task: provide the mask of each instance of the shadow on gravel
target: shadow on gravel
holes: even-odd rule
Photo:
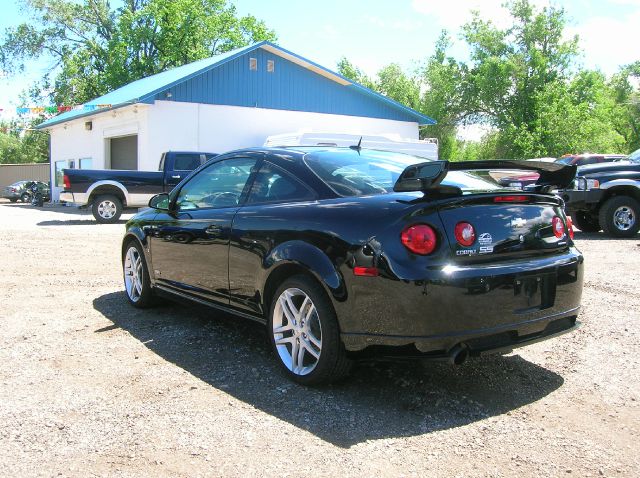
[[[467,362],[459,367],[437,362],[427,363],[369,363],[356,366],[348,379],[337,384],[320,388],[306,388],[292,383],[281,373],[271,352],[262,326],[202,307],[171,304],[155,309],[141,310],[130,307],[123,292],[104,295],[93,300],[94,308],[115,324],[95,331],[99,334],[118,327],[128,332],[155,353],[214,387],[222,390],[262,411],[310,432],[332,444],[347,448],[361,442],[383,438],[413,436],[456,427],[504,413],[540,399],[563,385],[563,377],[516,356],[492,356]]]
[[[88,225],[99,226],[103,224],[99,223],[91,216],[91,219],[81,219],[59,220],[50,220],[42,221],[37,223],[38,226],[68,226],[79,225],[86,226]],[[127,220],[119,220],[109,224],[126,224]]]

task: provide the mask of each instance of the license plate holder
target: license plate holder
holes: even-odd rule
[[[545,275],[529,275],[525,276],[517,276],[514,281],[514,285],[515,313],[524,313],[542,309],[543,304],[543,292],[547,287],[547,281]]]

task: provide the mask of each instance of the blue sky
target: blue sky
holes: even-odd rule
[[[344,56],[369,74],[374,74],[383,66],[395,61],[409,70],[428,57],[441,30],[448,29],[454,41],[453,55],[463,60],[467,54],[463,43],[458,38],[459,27],[470,17],[470,11],[475,8],[500,26],[507,26],[508,17],[501,5],[504,0],[386,0],[324,0],[320,2],[281,0],[233,0],[241,15],[250,13],[263,20],[277,32],[280,45],[331,69],[335,69],[337,61]],[[600,1],[572,0],[550,2],[546,0],[531,0],[535,5],[560,5],[564,7],[570,20],[567,34],[580,34],[580,44],[584,51],[581,63],[588,68],[598,68],[608,74],[615,72],[620,65],[640,60],[640,52],[637,31],[640,24],[640,0],[604,0]],[[46,61],[30,64],[25,74],[15,78],[0,73],[0,108],[4,109],[3,118],[14,112],[20,92],[39,77],[48,65]],[[18,0],[4,0],[0,29],[20,23],[22,19]]]

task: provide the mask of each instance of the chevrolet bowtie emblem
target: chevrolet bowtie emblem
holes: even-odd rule
[[[525,219],[521,218],[514,218],[513,220],[512,218],[510,225],[514,228],[519,228],[525,226],[527,221]]]

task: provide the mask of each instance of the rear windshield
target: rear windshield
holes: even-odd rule
[[[403,170],[410,165],[429,161],[424,158],[398,153],[364,150],[359,155],[357,151],[326,151],[310,153],[304,157],[306,163],[313,172],[338,194],[344,196],[352,196],[369,195],[389,193],[393,191],[393,187]],[[444,179],[442,184],[458,187],[463,190],[484,190],[501,189],[496,183],[482,178],[474,174],[462,172],[450,172]]]

